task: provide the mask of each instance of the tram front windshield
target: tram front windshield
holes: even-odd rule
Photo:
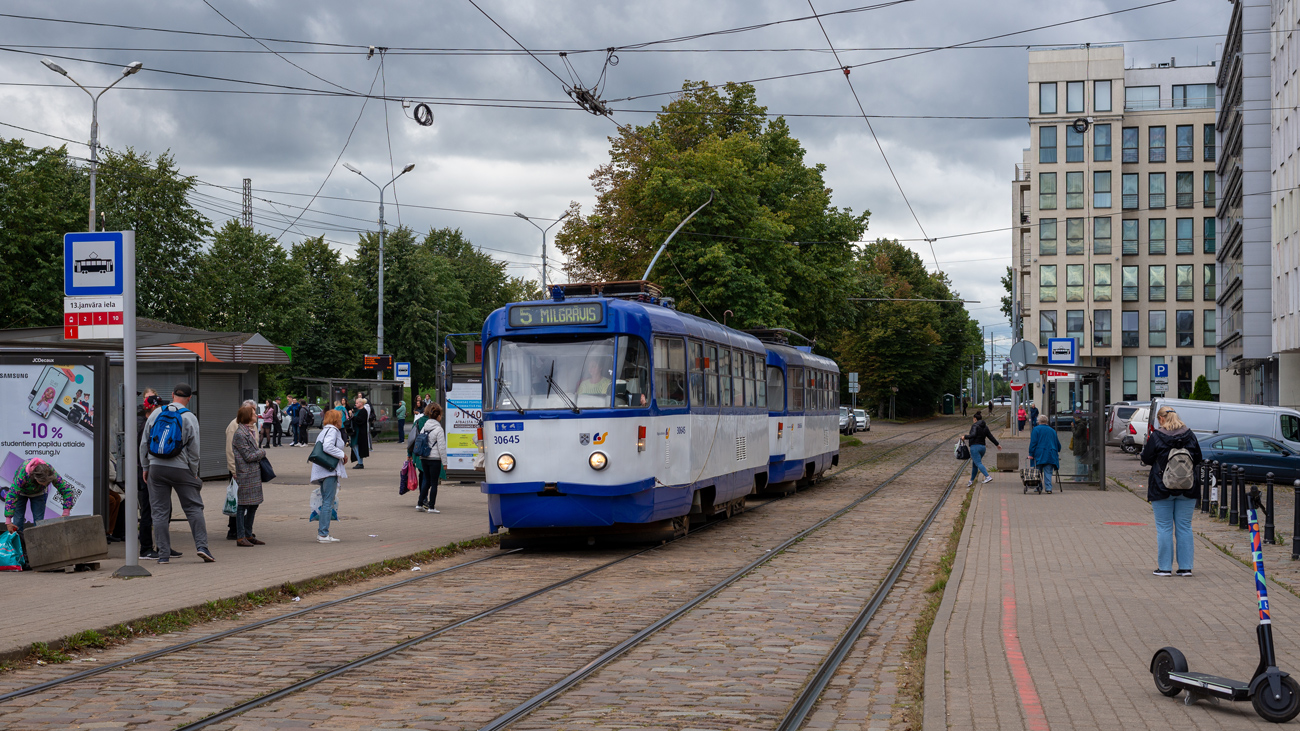
[[[500,340],[493,342],[489,349],[489,391],[496,410],[570,410],[574,409],[647,406],[649,394],[649,366],[646,348],[641,338],[626,336],[557,340]]]

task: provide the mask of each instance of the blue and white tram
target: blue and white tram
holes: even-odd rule
[[[773,491],[785,491],[810,484],[831,467],[838,464],[839,448],[838,414],[839,392],[839,368],[833,360],[783,344],[769,343],[767,347],[769,422],[769,485]]]
[[[489,497],[491,527],[505,526],[517,536],[594,536],[620,533],[681,534],[692,518],[738,511],[746,496],[767,485],[769,463],[768,349],[755,337],[655,303],[599,296],[566,298],[559,293],[556,300],[511,304],[490,314],[484,325],[484,435],[486,476],[482,488]]]

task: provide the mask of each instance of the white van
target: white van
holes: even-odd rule
[[[1200,437],[1221,433],[1239,433],[1271,437],[1284,443],[1291,449],[1300,452],[1300,411],[1290,408],[1224,403],[1181,399],[1159,398],[1153,400],[1152,414],[1165,405],[1173,408],[1182,420]]]

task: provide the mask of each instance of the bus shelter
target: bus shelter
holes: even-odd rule
[[[365,398],[370,406],[373,416],[371,427],[372,442],[397,441],[398,433],[396,415],[397,404],[403,399],[404,383],[397,380],[321,378],[298,378],[306,385],[303,397],[308,405],[319,407],[322,411],[336,407],[341,402],[352,407],[358,394]],[[314,427],[319,429],[322,422],[318,416]]]
[[[1025,369],[1043,371],[1048,422],[1058,431],[1062,445],[1059,473],[1054,477],[1064,483],[1095,485],[1101,489],[1106,489],[1105,460],[1105,385],[1108,369],[1100,367],[1026,364]]]

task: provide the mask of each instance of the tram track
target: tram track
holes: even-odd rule
[[[639,550],[550,583],[540,588],[513,598],[364,656],[318,672],[310,677],[180,727],[184,729],[204,728],[230,719],[256,707],[270,703],[311,686],[379,661],[446,633],[490,617],[525,602],[587,578],[599,572],[674,543],[674,541]],[[275,623],[375,595],[420,581],[462,570],[498,558],[519,553],[511,551],[451,566],[429,574],[376,588],[286,614],[243,625],[70,675],[23,688],[0,695],[0,702],[40,692],[208,644]],[[673,618],[681,615],[810,533],[865,501],[944,446],[941,440],[902,470],[834,513],[783,542],[699,596],[674,610]],[[927,437],[952,429],[951,424],[935,430],[921,429],[893,435],[867,445],[880,444],[922,432],[919,436],[864,457],[827,475],[823,482],[869,462],[878,461]],[[637,638],[624,651],[673,620],[662,619],[623,642]],[[713,521],[689,533],[693,536],[713,526],[728,524],[732,521]],[[755,510],[777,501],[769,500],[751,509]]]

